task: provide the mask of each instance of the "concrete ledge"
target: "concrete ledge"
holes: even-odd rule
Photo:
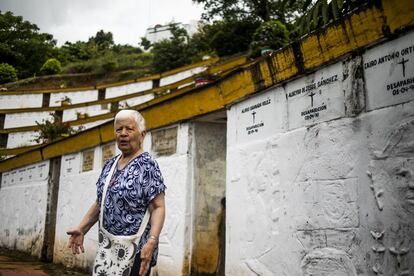
[[[82,132],[67,139],[63,139],[54,143],[49,144],[41,148],[42,156],[44,160],[52,158],[58,156],[62,155],[62,152],[68,153],[72,153],[80,151],[84,149],[98,145],[101,143],[101,140],[99,128],[93,128],[85,132]]]
[[[374,6],[369,9],[364,10],[352,15],[339,24],[334,25],[313,35],[304,38],[300,44],[300,48],[303,58],[304,70],[313,69],[322,64],[328,62],[354,50],[372,43],[378,40],[384,36],[382,30],[384,23],[384,19],[381,10],[380,10]]]
[[[414,25],[414,6],[412,1],[407,0],[397,1],[387,0],[383,0],[382,5],[387,26],[389,27],[391,33],[399,32],[403,29]]]
[[[38,162],[44,160],[42,156],[41,151],[40,149],[36,149],[31,151],[20,154],[16,157],[10,158],[0,163],[0,172],[3,172],[11,170],[20,167],[30,164]]]

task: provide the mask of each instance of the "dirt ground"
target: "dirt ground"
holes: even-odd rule
[[[43,262],[34,257],[24,253],[0,248],[0,276],[49,276],[47,275],[56,276],[85,276],[90,274],[83,271],[77,271],[72,269],[70,270],[63,266],[51,263]]]

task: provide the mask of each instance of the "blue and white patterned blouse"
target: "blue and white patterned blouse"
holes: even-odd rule
[[[103,227],[112,234],[117,235],[132,235],[137,233],[146,210],[151,200],[166,189],[158,164],[149,153],[145,152],[132,159],[122,170],[115,169],[107,191],[103,217]],[[113,157],[105,163],[100,176],[97,182],[97,199],[100,206],[106,178],[116,158],[117,157]],[[147,241],[149,236],[151,226],[149,222],[139,242],[138,249],[140,251]],[[157,243],[152,256],[151,264],[153,267],[156,263],[158,252],[158,245]]]

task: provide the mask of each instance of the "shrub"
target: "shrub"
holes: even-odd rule
[[[17,81],[17,71],[13,66],[6,63],[1,63],[0,66],[0,84]]]
[[[60,73],[62,69],[61,70],[61,65],[60,61],[54,58],[50,58],[52,59],[48,59],[43,65],[40,70],[40,74],[43,75],[52,75]]]
[[[74,74],[77,73],[88,73],[96,71],[98,66],[96,60],[88,60],[86,61],[81,61],[70,63],[66,66],[65,67],[63,70],[64,73]]]
[[[118,69],[118,63],[115,59],[111,58],[106,60],[105,60],[102,65],[102,68],[104,72],[109,72],[114,71],[117,67]]]
[[[289,32],[284,24],[277,20],[271,20],[273,21],[268,21],[261,24],[259,28],[257,28],[253,35],[253,39],[250,45],[249,55],[252,57],[256,57],[260,55],[261,51],[265,49],[268,50],[276,50],[288,44],[289,40]]]
[[[64,123],[59,116],[55,114],[51,114],[52,116],[52,120],[42,120],[42,123],[36,122],[39,128],[38,132],[38,136],[33,140],[39,143],[48,143],[62,137],[66,137],[76,133],[84,129],[81,127],[76,130],[71,127],[67,122]]]

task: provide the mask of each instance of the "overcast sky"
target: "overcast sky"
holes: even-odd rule
[[[10,11],[37,25],[40,29],[40,31],[52,34],[57,41],[59,46],[68,41],[74,42],[78,40],[85,41],[102,29],[113,33],[115,43],[120,44],[129,44],[137,47],[141,37],[144,36],[147,28],[156,24],[165,24],[173,21],[176,22],[188,23],[192,20],[196,20],[200,19],[202,11],[202,6],[193,4],[191,0],[120,0],[116,1],[112,0],[0,0],[0,8],[1,12]]]

